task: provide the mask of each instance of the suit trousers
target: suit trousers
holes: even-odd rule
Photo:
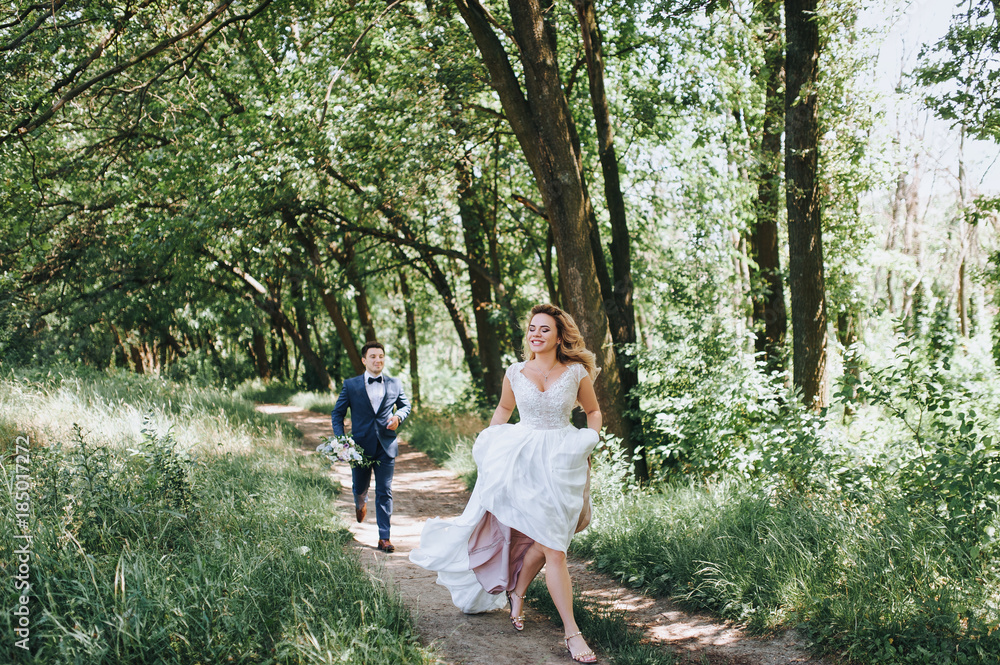
[[[376,521],[380,539],[390,539],[390,520],[393,508],[392,495],[392,481],[394,472],[395,458],[388,455],[380,445],[373,465],[364,467],[354,467],[352,471],[353,491],[355,507],[359,508],[367,502],[371,479],[373,472],[375,477],[375,503]]]

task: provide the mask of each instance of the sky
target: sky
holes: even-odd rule
[[[887,114],[887,120],[895,116],[908,121],[923,134],[923,142],[929,155],[944,171],[958,174],[959,133],[946,122],[939,120],[922,108],[913,97],[895,95],[893,91],[900,78],[900,72],[911,72],[915,66],[920,49],[924,44],[933,44],[944,36],[951,22],[952,15],[958,12],[960,3],[955,0],[883,0],[883,4],[868,9],[860,20],[863,26],[882,27],[887,30],[884,41],[877,45],[878,59],[875,71],[878,90],[885,94],[892,113]],[[993,142],[967,140],[964,149],[966,166],[973,189],[979,193],[993,196],[1000,195],[1000,146]]]

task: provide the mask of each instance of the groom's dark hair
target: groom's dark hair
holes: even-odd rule
[[[364,357],[367,355],[367,351],[373,348],[376,348],[382,350],[384,354],[384,346],[380,342],[374,341],[369,341],[362,347],[361,356]]]

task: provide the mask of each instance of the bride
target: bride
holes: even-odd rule
[[[438,574],[438,583],[450,590],[454,604],[466,613],[478,613],[510,605],[510,620],[517,631],[524,629],[523,602],[526,589],[544,565],[547,587],[564,625],[566,647],[573,661],[595,663],[597,658],[584,639],[573,616],[571,583],[565,554],[574,532],[589,519],[589,505],[585,506],[589,471],[589,456],[599,440],[602,418],[592,381],[597,373],[594,354],[587,350],[575,322],[566,312],[550,304],[539,304],[530,311],[524,345],[524,362],[515,363],[506,371],[501,398],[489,425],[478,437],[472,450],[478,469],[478,480],[463,514],[454,520],[430,519],[423,528],[419,547],[410,554],[411,561]],[[587,414],[587,429],[576,429],[570,422],[571,411],[577,402]],[[520,423],[506,423],[517,405]]]

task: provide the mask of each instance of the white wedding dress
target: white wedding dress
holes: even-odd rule
[[[506,374],[514,393],[521,420],[516,424],[493,425],[479,434],[472,451],[479,471],[476,486],[462,515],[452,520],[430,518],[421,532],[420,546],[410,554],[410,560],[426,569],[439,572],[437,582],[450,590],[454,604],[465,613],[477,613],[503,607],[507,601],[502,592],[514,588],[524,553],[534,540],[549,548],[566,552],[584,506],[584,492],[588,477],[588,458],[598,442],[598,434],[590,429],[575,429],[570,420],[581,380],[587,373],[584,365],[572,364],[543,392],[522,373],[524,362],[511,365]]]

